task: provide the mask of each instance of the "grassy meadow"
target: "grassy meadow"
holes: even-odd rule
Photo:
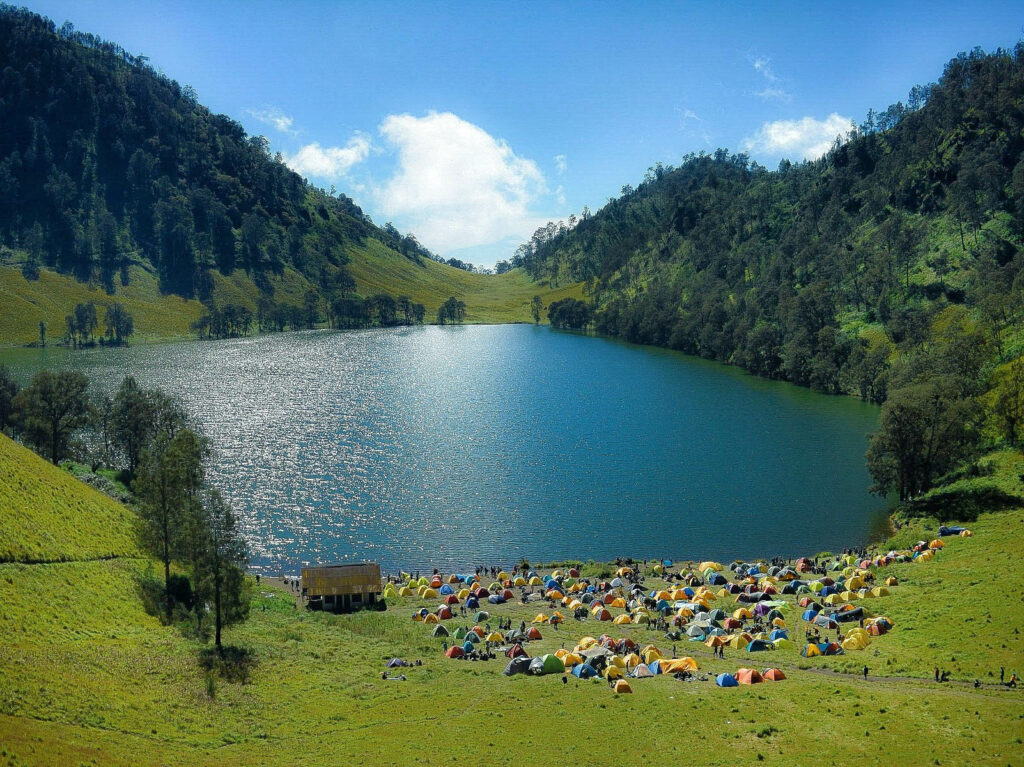
[[[1024,614],[1013,566],[1024,543],[1024,508],[982,516],[970,525],[974,538],[952,538],[932,561],[893,565],[882,572],[901,579],[890,596],[863,602],[873,613],[890,616],[896,627],[859,653],[808,660],[798,655],[804,628],[796,606],[784,610],[793,646],[755,654],[727,649],[724,661],[699,642],[676,641],[677,654],[692,656],[710,681],[680,682],[667,676],[632,681],[633,695],[614,695],[604,681],[501,675],[507,660],[457,661],[445,658],[429,626],[409,619],[414,609],[438,603],[400,596],[384,611],[342,616],[305,612],[288,591],[264,582],[254,589],[250,620],[227,631],[226,642],[252,650],[259,659],[246,684],[210,675],[198,663],[202,643],[180,627],[166,627],[143,610],[137,579],[155,566],[124,542],[129,510],[96,522],[90,533],[51,526],[50,549],[68,562],[0,565],[0,764],[66,764],[310,764],[430,764],[475,761],[544,764],[619,764],[625,756],[653,763],[736,764],[742,762],[830,765],[871,763],[1007,765],[1019,763],[1024,732],[1023,692],[993,686],[999,669],[1023,671],[1020,630]],[[112,512],[73,478],[0,437],[0,477],[24,465],[40,480],[22,485],[16,500],[23,513],[2,532],[8,559],[21,548],[6,543],[13,537],[30,539],[36,526]],[[629,636],[642,646],[652,642],[670,656],[673,642],[646,628],[590,620],[540,627],[544,638],[526,645],[531,656],[574,645],[585,635]],[[786,681],[721,690],[712,675],[743,666],[783,668]],[[508,604],[488,607],[492,621],[508,616],[517,624],[551,608]],[[424,663],[404,670],[408,681],[382,681],[384,664],[394,655]],[[934,525],[915,523],[900,532],[898,544],[934,532]],[[931,682],[934,665],[953,671],[953,683]],[[833,670],[858,672],[866,663],[873,680],[831,674]],[[116,553],[111,559],[88,560],[99,550]],[[589,564],[583,575],[607,571],[607,566]],[[713,604],[732,611],[732,599],[721,597]],[[472,624],[457,617],[448,626]]]
[[[96,304],[102,333],[104,308],[115,301],[124,304],[135,321],[135,343],[187,337],[193,334],[191,324],[205,312],[199,300],[161,293],[155,273],[138,266],[131,267],[129,285],[123,286],[117,281],[114,295],[109,295],[98,285],[78,282],[74,277],[43,268],[37,281],[26,280],[19,265],[0,262],[0,345],[24,345],[39,341],[39,322],[46,322],[48,343],[58,343],[64,334],[65,316],[73,311],[75,304],[91,301]],[[545,283],[535,283],[520,269],[498,276],[474,274],[429,260],[418,264],[371,239],[365,245],[351,248],[349,269],[356,282],[358,294],[364,297],[383,292],[393,296],[406,295],[426,307],[426,322],[434,321],[439,306],[452,295],[467,303],[467,323],[491,323],[532,322],[530,307],[532,296],[541,295],[545,305],[565,297],[582,298],[581,284],[552,287]],[[240,304],[255,310],[261,292],[246,273],[238,269],[228,276],[213,271],[215,302],[221,305]],[[289,265],[280,276],[271,277],[275,301],[301,306],[310,283]]]

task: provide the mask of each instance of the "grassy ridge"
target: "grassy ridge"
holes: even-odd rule
[[[123,303],[134,318],[137,342],[190,336],[192,322],[202,315],[205,309],[199,301],[161,293],[156,275],[140,267],[131,267],[128,287],[117,286],[114,295],[48,269],[42,269],[39,281],[26,281],[19,266],[0,265],[0,345],[23,345],[39,340],[39,321],[46,322],[49,342],[57,343],[64,333],[64,319],[78,303],[92,301],[97,305],[101,332],[104,307],[115,301]],[[358,294],[364,297],[383,292],[393,296],[406,295],[426,307],[426,321],[432,321],[440,305],[452,295],[467,303],[467,321],[474,323],[531,322],[530,305],[533,295],[541,295],[545,305],[568,296],[582,298],[580,284],[555,288],[533,281],[519,269],[499,276],[474,274],[426,259],[419,265],[371,238],[365,245],[352,249],[349,269],[355,279]],[[228,276],[212,271],[216,304],[241,304],[255,311],[260,292],[246,272],[237,270]],[[276,302],[300,306],[311,285],[304,276],[289,265],[280,277],[270,278]]]
[[[508,760],[510,742],[530,764],[620,764],[624,747],[635,759],[727,765],[757,760],[787,764],[916,763],[1012,764],[1021,751],[1021,692],[900,678],[930,677],[933,664],[952,669],[956,679],[990,681],[1000,664],[1019,671],[1020,643],[1012,629],[1024,624],[1024,608],[1013,588],[1013,564],[1024,541],[1024,508],[978,518],[973,539],[949,539],[947,548],[931,562],[900,564],[890,569],[902,582],[890,597],[865,602],[871,611],[889,615],[897,627],[863,652],[805,662],[793,648],[754,655],[730,650],[725,660],[713,659],[703,643],[677,642],[679,655],[692,655],[709,675],[748,666],[780,665],[790,677],[785,682],[722,691],[709,682],[681,683],[667,677],[636,681],[631,696],[613,696],[603,682],[501,676],[504,660],[481,663],[448,661],[427,627],[408,619],[413,607],[436,605],[406,597],[382,613],[335,616],[300,611],[290,593],[263,584],[255,594],[250,622],[229,630],[226,641],[254,649],[260,660],[247,685],[216,681],[212,698],[197,660],[198,643],[146,615],[134,593],[137,577],[149,566],[141,558],[0,567],[0,751],[11,764],[239,764],[272,763],[337,764],[358,756],[366,765]],[[606,631],[671,650],[671,642],[645,628],[590,622],[543,630],[544,639],[528,647],[533,656]],[[41,483],[20,501],[41,508],[23,520],[42,518],[49,503],[42,483],[72,478],[44,463],[33,464]],[[408,682],[384,682],[379,673],[392,655],[423,659],[425,666],[406,670]],[[859,669],[862,664],[890,679],[875,682],[820,673],[820,669]],[[539,607],[491,606],[491,614],[529,622]],[[0,477],[26,456],[8,449],[0,454]],[[899,545],[930,532],[918,524],[900,533]],[[786,614],[795,639],[803,632],[792,607]],[[85,496],[89,488],[71,483],[63,489],[70,496]],[[110,524],[94,532],[98,542],[117,534]]]
[[[135,339],[141,341],[172,337],[183,337],[190,333],[190,324],[202,314],[204,307],[197,301],[160,293],[156,276],[138,267],[131,267],[129,287],[117,287],[116,295],[110,296],[102,288],[79,282],[72,277],[46,269],[41,269],[39,281],[26,281],[19,267],[0,265],[0,338],[0,345],[22,345],[39,340],[39,321],[46,322],[49,343],[57,343],[64,334],[65,316],[73,311],[76,304],[91,301],[96,304],[101,333],[105,306],[117,300],[125,305],[135,321]]]
[[[535,282],[520,269],[497,276],[475,274],[424,259],[420,265],[369,239],[365,248],[351,250],[348,269],[356,280],[359,292],[365,296],[385,291],[395,296],[406,294],[415,302],[425,304],[427,321],[434,319],[438,307],[453,295],[467,304],[466,322],[485,323],[531,322],[530,306],[532,297],[539,294],[545,305],[565,297],[582,298],[582,284],[576,283],[554,289],[544,282]]]
[[[31,451],[0,435],[0,561],[59,561],[92,559],[117,556],[139,556],[133,526],[134,514],[105,495],[85,485],[66,472],[55,468]]]

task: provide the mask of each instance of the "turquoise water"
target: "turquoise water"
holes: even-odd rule
[[[387,569],[453,568],[561,558],[608,559],[615,556],[728,559],[758,555],[802,554],[864,543],[884,516],[882,500],[869,495],[864,453],[879,410],[849,398],[826,397],[786,384],[755,379],[735,369],[661,350],[523,325],[306,332],[218,342],[188,342],[103,350],[6,350],[0,356],[25,382],[37,368],[72,366],[90,375],[95,390],[112,390],[126,373],[180,395],[211,437],[216,451],[211,474],[242,516],[256,565],[272,573],[310,562],[376,559]]]

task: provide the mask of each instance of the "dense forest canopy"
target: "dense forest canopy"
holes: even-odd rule
[[[597,330],[636,341],[672,347],[739,365],[759,375],[786,379],[829,392],[864,391],[878,402],[885,398],[873,379],[894,345],[919,342],[938,313],[958,307],[971,308],[971,327],[981,323],[987,341],[1007,355],[1002,331],[1022,303],[1021,246],[1024,233],[1024,110],[1024,45],[1011,52],[961,54],[950,62],[937,85],[913,88],[909,99],[869,118],[821,160],[794,165],[785,160],[774,173],[726,150],[686,157],[679,168],[658,166],[597,213],[540,229],[511,262],[523,266],[536,278],[589,282]]]
[[[75,276],[82,281],[98,281],[110,292],[130,278],[128,267],[139,264],[156,272],[163,290],[208,301],[213,288],[212,271],[245,270],[266,295],[273,293],[270,278],[290,266],[303,275],[327,304],[351,292],[355,285],[345,269],[347,247],[373,237],[417,263],[426,258],[442,260],[392,226],[377,227],[349,197],[313,187],[272,155],[263,136],[248,136],[238,122],[200,106],[194,91],[155,71],[144,56],[132,56],[117,45],[52,22],[26,10],[0,4],[0,202],[0,245],[28,253],[24,273],[31,278],[42,264]]]

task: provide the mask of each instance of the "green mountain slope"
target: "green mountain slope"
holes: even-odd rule
[[[53,466],[34,453],[0,434],[0,562],[9,561],[25,562],[91,560],[103,558],[140,556],[134,532],[134,514],[102,493],[85,485],[69,473]]]
[[[203,108],[192,91],[154,70],[145,58],[128,54],[117,45],[23,10],[0,4],[0,104],[4,117],[0,152],[0,343],[26,343],[38,338],[39,322],[46,323],[51,340],[64,336],[64,319],[80,300],[91,299],[101,308],[116,300],[126,304],[136,321],[139,337],[179,337],[202,312],[199,301],[212,308],[235,304],[257,314],[261,307],[301,308],[313,304],[319,321],[324,322],[338,298],[387,294],[424,304],[428,321],[450,295],[466,302],[469,321],[529,321],[529,298],[551,292],[545,284],[532,285],[520,275],[487,278],[445,265],[410,236],[374,224],[350,198],[312,187],[269,151],[262,136],[247,136],[238,122]]]
[[[761,376],[781,378],[828,392],[855,392],[880,402],[886,398],[886,367],[897,357],[930,344],[945,345],[950,327],[979,353],[965,364],[973,376],[986,364],[1013,359],[1024,347],[1024,116],[1019,95],[1024,91],[1024,44],[1011,51],[964,53],[951,61],[937,84],[912,89],[910,99],[870,118],[823,159],[770,171],[726,150],[686,157],[680,167],[652,167],[637,188],[623,187],[623,195],[571,228],[549,225],[521,248],[515,261],[536,278],[590,282],[599,331],[733,363]]]

